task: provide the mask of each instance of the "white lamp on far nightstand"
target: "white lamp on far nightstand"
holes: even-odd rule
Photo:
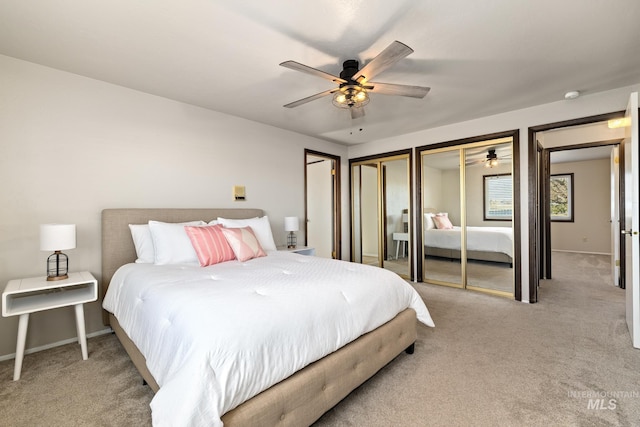
[[[285,217],[284,219],[285,227],[285,231],[289,232],[287,236],[287,248],[296,248],[297,244],[297,240],[295,232],[299,230],[299,222],[298,217]]]
[[[76,248],[76,228],[75,224],[42,224],[40,227],[40,249],[43,251],[54,251],[54,253],[47,258],[47,281],[68,279],[68,256],[60,251],[65,250]]]

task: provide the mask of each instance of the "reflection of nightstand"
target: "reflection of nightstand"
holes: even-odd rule
[[[409,233],[403,233],[395,232],[391,235],[396,244],[396,260],[398,259],[400,247],[402,247],[402,255],[404,259],[406,251],[407,250],[407,246],[409,239]]]
[[[286,246],[282,246],[277,248],[279,252],[280,251],[290,252],[297,253],[302,255],[315,256],[315,248],[311,247],[303,246],[298,246],[295,248],[287,248]]]
[[[31,313],[62,307],[74,306],[75,310],[78,341],[81,346],[82,356],[84,360],[88,359],[83,304],[89,302],[97,300],[97,280],[88,272],[69,273],[69,278],[64,280],[47,281],[45,276],[13,280],[9,281],[2,295],[2,313],[3,317],[19,315],[19,321],[14,372],[14,382],[20,379],[29,315]]]

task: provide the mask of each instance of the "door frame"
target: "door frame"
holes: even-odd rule
[[[638,92],[634,92],[630,94],[624,117],[624,121],[630,121],[625,124],[625,135],[622,146],[622,167],[623,180],[625,184],[625,194],[621,199],[625,208],[624,221],[621,230],[622,240],[624,244],[624,253],[628,263],[625,268],[623,283],[625,284],[625,319],[630,335],[632,346],[640,349],[640,287],[638,251],[638,234],[640,225],[638,215],[638,184],[640,186],[638,166],[638,154],[640,133],[638,123],[638,117],[640,113],[640,108],[638,104]],[[626,186],[627,183],[631,183],[630,188]],[[630,206],[631,211],[625,209]]]
[[[550,157],[552,153],[557,152],[574,150],[607,146],[620,146],[621,141],[617,139],[613,140],[597,141],[594,142],[547,148],[542,148],[544,167],[543,165],[542,182],[541,188],[544,190],[541,194],[543,213],[542,221],[544,230],[544,239],[543,252],[545,255],[541,278],[548,279],[552,279],[551,234],[550,196],[550,176],[551,164]],[[618,184],[620,189],[620,180]]]
[[[408,170],[407,174],[408,182],[408,199],[409,225],[412,221],[413,205],[413,197],[410,197],[413,193],[413,149],[405,149],[390,152],[349,159],[349,179],[350,221],[350,236],[351,242],[350,261],[354,261],[354,252],[355,248],[353,226],[354,221],[353,217],[354,213],[353,204],[353,164],[371,161],[381,162],[389,158],[401,156],[407,156],[407,166]],[[414,238],[413,229],[410,225],[409,230],[409,246],[409,280],[414,280],[413,255],[412,244]],[[379,238],[379,247],[386,246],[386,238],[382,239]],[[378,256],[383,260],[383,251],[379,249]],[[382,188],[383,183],[379,182],[378,192],[383,191]],[[379,200],[383,197],[379,193]],[[383,222],[386,227],[386,221]],[[380,229],[380,223],[377,228]]]
[[[624,117],[624,111],[608,113],[546,124],[528,127],[528,189],[538,188],[542,190],[542,194],[538,195],[536,191],[529,191],[529,207],[539,207],[539,209],[529,209],[529,303],[538,303],[538,290],[541,277],[551,278],[550,236],[548,236],[546,224],[550,223],[545,206],[544,195],[549,190],[545,189],[549,167],[548,162],[548,153],[541,156],[543,165],[539,165],[537,133],[550,130],[589,124],[606,121],[612,119],[618,119]],[[621,256],[620,269],[621,275],[624,270],[624,257]],[[541,242],[541,248],[535,246],[537,241]],[[542,202],[538,206],[540,196]]]
[[[341,208],[341,181],[340,174],[341,166],[340,161],[342,157],[305,148],[304,153],[304,198],[305,244],[308,244],[308,205],[307,201],[309,196],[307,189],[308,184],[307,157],[310,155],[323,158],[333,162],[332,173],[332,226],[333,230],[332,235],[332,259],[341,259],[342,253]]]

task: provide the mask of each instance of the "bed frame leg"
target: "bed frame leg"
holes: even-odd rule
[[[405,349],[405,352],[408,354],[413,354],[415,350],[415,343],[412,343],[410,346]]]

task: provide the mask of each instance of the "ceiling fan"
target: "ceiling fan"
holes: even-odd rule
[[[411,48],[398,41],[394,41],[360,70],[358,60],[351,59],[344,61],[339,77],[291,60],[283,62],[278,65],[313,75],[335,82],[339,86],[284,105],[284,107],[293,108],[328,95],[333,95],[333,104],[339,108],[350,109],[352,120],[364,116],[364,107],[369,101],[369,92],[388,95],[394,95],[418,98],[424,98],[429,91],[429,87],[416,86],[374,82],[369,81],[378,74],[413,52]]]
[[[475,155],[470,158],[465,162],[467,166],[470,166],[482,164],[487,168],[493,168],[498,166],[500,161],[510,161],[512,155],[508,154],[501,154],[500,156],[496,153],[497,149],[488,149],[486,157],[474,159]]]

